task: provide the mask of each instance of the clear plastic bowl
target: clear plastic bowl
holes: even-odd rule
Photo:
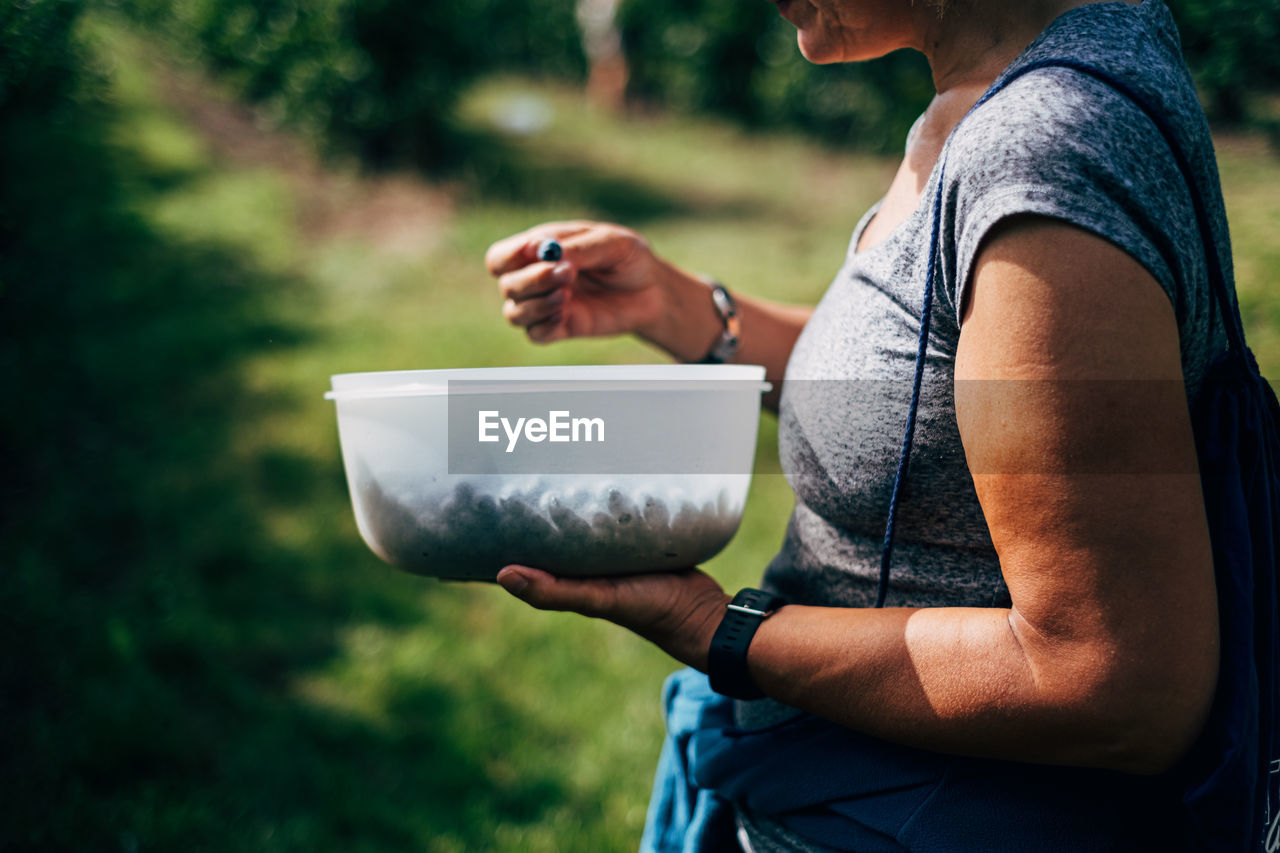
[[[335,400],[343,458],[358,529],[369,547],[387,562],[415,573],[450,579],[492,580],[504,565],[519,563],[574,577],[677,569],[694,565],[720,552],[738,530],[750,482],[765,368],[745,365],[628,365],[460,369],[341,374],[333,377],[328,399]]]

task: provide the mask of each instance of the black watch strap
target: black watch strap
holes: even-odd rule
[[[762,621],[775,610],[787,602],[782,598],[760,590],[747,588],[740,591],[726,607],[725,614],[713,637],[708,657],[708,674],[712,689],[723,695],[739,699],[762,699],[766,695],[756,687],[749,674],[747,663],[747,652],[751,642]]]

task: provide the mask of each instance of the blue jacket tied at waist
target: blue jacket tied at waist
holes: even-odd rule
[[[715,693],[702,673],[684,668],[667,679],[663,695],[668,727],[640,849],[642,853],[705,853],[736,849],[735,808],[777,822],[818,850],[858,852],[913,851],[945,853],[1042,850],[1129,851],[1185,849],[1178,830],[1177,798],[1164,781],[1093,769],[1053,767],[945,755],[884,742],[801,712],[776,726],[747,730],[734,725],[733,700]]]

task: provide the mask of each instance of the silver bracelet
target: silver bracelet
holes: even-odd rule
[[[740,342],[740,324],[734,301],[725,287],[717,281],[710,279],[712,303],[722,322],[722,331],[708,353],[699,363],[708,364],[720,364],[731,360],[738,350]]]

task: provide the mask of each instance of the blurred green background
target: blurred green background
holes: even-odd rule
[[[374,369],[659,360],[634,341],[577,342],[539,349],[504,324],[481,258],[489,242],[544,219],[589,215],[640,227],[659,251],[758,295],[813,302],[840,263],[852,224],[887,185],[904,130],[930,94],[921,61],[903,53],[860,68],[810,68],[797,56],[790,31],[767,4],[720,0],[626,0],[594,47],[569,0],[312,0],[11,0],[0,7],[0,366],[8,384],[0,431],[0,850],[427,850],[595,851],[635,849],[661,735],[657,691],[672,662],[623,631],[571,616],[534,613],[491,586],[445,584],[401,574],[379,563],[359,541],[348,506],[331,406],[321,398],[331,373]],[[1280,368],[1280,244],[1280,165],[1269,142],[1277,113],[1277,4],[1183,0],[1174,5],[1217,135],[1244,311],[1264,370]],[[754,488],[741,535],[707,568],[729,588],[753,582],[779,542],[791,498],[778,472],[772,420],[764,418]],[[622,45],[629,83],[620,78],[608,45]]]

